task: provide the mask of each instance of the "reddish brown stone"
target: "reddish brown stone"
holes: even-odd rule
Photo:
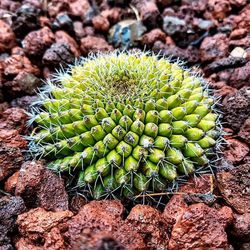
[[[236,139],[228,139],[227,142],[227,148],[228,149],[224,150],[224,155],[227,160],[233,162],[231,163],[235,163],[239,162],[244,159],[244,157],[248,154],[249,150],[248,146],[246,144],[241,142]]]
[[[245,122],[241,128],[239,134],[238,132],[239,137],[246,141],[249,145],[250,143],[250,116]]]
[[[90,5],[88,0],[74,0],[69,2],[69,10],[70,14],[75,16],[84,17],[86,13],[90,8]]]
[[[18,216],[17,221],[18,228],[21,235],[22,236],[33,241],[38,240],[47,236],[47,234],[51,232],[51,229],[57,226],[61,223],[65,222],[73,216],[72,212],[68,211],[63,211],[53,212],[47,211],[42,208],[38,208],[32,209],[27,212],[22,214]]]
[[[249,193],[250,177],[249,173],[250,171],[250,163],[245,163],[247,164],[241,165],[233,169],[228,172],[222,172],[217,174],[218,186],[219,189],[222,195],[226,202],[230,205],[239,213],[249,213],[250,211],[250,191]]]
[[[101,12],[101,15],[106,18],[107,18],[110,23],[113,24],[114,24],[120,21],[121,15],[121,11],[123,11],[119,8],[117,7],[113,7],[115,8],[107,9]]]
[[[35,31],[30,32],[27,36],[26,35],[23,41],[22,40],[22,45],[26,54],[35,56],[42,55],[47,48],[53,43],[55,38],[54,35],[51,30],[47,27],[43,27],[42,29]]]
[[[178,249],[229,249],[229,246],[225,229],[228,223],[232,221],[233,218],[232,211],[229,207],[220,211],[209,207],[202,203],[189,206],[178,218],[176,223],[173,228],[169,244],[169,250]]]
[[[76,195],[72,197],[70,201],[70,209],[74,214],[75,212],[75,214],[79,212],[79,211],[83,206],[87,204],[88,201],[83,197],[79,195]]]
[[[69,238],[70,245],[74,248],[75,244],[79,245],[79,241],[81,237],[86,238],[87,236],[90,238],[96,238],[96,234],[102,233],[111,235],[114,239],[126,249],[142,249],[146,247],[140,234],[137,233],[133,227],[123,221],[121,217],[124,209],[119,201],[112,201],[106,200],[104,201],[93,201],[87,204],[80,210],[78,214],[71,219],[68,223],[69,229],[67,233],[66,232],[66,237]],[[91,244],[91,242],[87,244]]]
[[[159,40],[163,42],[165,42],[166,36],[166,35],[161,29],[157,28],[150,31],[151,32],[146,33],[143,35],[141,43],[147,45],[151,47],[155,42],[155,41]]]
[[[242,215],[235,214],[234,217],[233,227],[232,234],[238,238],[245,242],[249,242],[250,240],[250,213],[246,213]]]
[[[22,149],[26,148],[27,144],[27,141],[21,136],[17,130],[11,129],[12,130],[6,129],[0,129],[0,145],[11,148],[18,148]],[[19,155],[18,153],[17,155]]]
[[[63,31],[57,31],[55,34],[55,36],[56,42],[63,43],[65,43],[69,45],[72,52],[75,56],[75,57],[79,57],[80,55],[79,47],[75,40],[65,32]]]
[[[169,237],[167,233],[168,231],[168,226],[166,222],[162,217],[159,211],[154,208],[150,206],[144,205],[135,205],[137,206],[133,207],[128,216],[126,222],[127,220],[142,237],[143,237],[146,244],[148,248],[152,248],[155,249],[159,248],[162,249],[166,249],[168,245]]]
[[[246,36],[247,34],[247,29],[243,28],[239,28],[241,29],[236,29],[232,31],[230,35],[230,39],[240,39]]]
[[[4,188],[5,192],[7,192],[13,194],[15,193],[15,191],[18,179],[19,173],[19,171],[16,172],[8,178],[6,182],[5,183]]]
[[[6,23],[4,21],[0,20],[0,53],[4,52],[14,47],[16,43],[15,39],[15,35],[12,30],[10,26]]]
[[[81,50],[84,56],[91,52],[95,53],[98,52],[105,52],[110,51],[113,49],[106,41],[106,40],[100,37],[90,36],[88,36],[81,39]]]
[[[16,195],[23,197],[26,203],[27,207],[41,206],[47,210],[57,211],[62,210],[68,209],[68,196],[65,190],[63,181],[58,176],[54,174],[49,170],[44,167],[41,162],[25,162],[22,166],[20,170],[17,184],[15,192]]]
[[[97,31],[106,32],[109,30],[110,26],[110,24],[107,18],[101,15],[97,15],[99,16],[95,16],[92,20],[93,25],[94,27]]]
[[[206,37],[203,41],[200,47],[200,54],[202,62],[203,61],[212,61],[212,60],[221,58],[226,56],[228,52],[228,39],[225,34],[219,33],[211,37]]]
[[[208,0],[207,3],[207,10],[205,14],[203,15],[207,18],[213,18],[221,20],[226,17],[227,13],[231,11],[231,7],[229,1],[227,0]]]
[[[5,68],[4,70],[4,74],[7,76],[18,75],[18,73],[22,72],[22,71],[36,75],[39,75],[40,71],[36,66],[32,65],[30,61],[27,57],[19,55],[12,55],[12,56],[5,59],[4,64]]]

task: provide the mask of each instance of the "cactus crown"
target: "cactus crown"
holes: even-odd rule
[[[67,72],[57,74],[52,81],[48,82],[40,95],[40,100],[34,104],[34,110],[30,123],[36,122],[38,126],[30,137],[30,149],[41,157],[45,157],[49,162],[48,167],[60,173],[64,172],[74,176],[78,188],[96,198],[100,198],[109,194],[117,194],[123,197],[132,197],[142,192],[162,192],[171,184],[175,183],[180,176],[192,174],[211,165],[209,158],[220,139],[220,128],[215,108],[215,101],[202,78],[183,68],[178,62],[172,63],[164,58],[142,52],[115,52],[107,54],[101,54],[84,59],[76,65],[70,67]]]

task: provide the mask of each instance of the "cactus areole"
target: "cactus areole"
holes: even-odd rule
[[[215,153],[215,149],[220,139],[220,129],[217,112],[215,110],[215,100],[203,79],[178,63],[145,52],[113,52],[106,54],[101,54],[85,58],[64,72],[58,72],[45,86],[40,95],[40,99],[34,104],[30,122],[37,125],[30,137],[30,148],[38,157],[47,159],[49,168],[57,172],[73,177],[73,186],[97,199],[104,197],[108,194],[113,194],[122,198],[127,197],[131,198],[143,193],[165,192],[170,186],[174,186],[180,178],[199,172],[211,167],[211,158]]]

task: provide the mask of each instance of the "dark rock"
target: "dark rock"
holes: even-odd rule
[[[138,11],[140,13],[140,17],[143,23],[149,28],[155,28],[161,25],[162,20],[161,19],[160,13],[155,1],[153,0],[132,0],[131,3]]]
[[[249,190],[250,182],[250,174],[249,176],[250,168],[250,164],[246,162],[246,164],[236,167],[228,172],[222,172],[217,174],[218,186],[219,189],[222,195],[226,202],[234,208],[237,212],[241,214],[250,212],[250,188]]]
[[[0,21],[0,53],[4,52],[12,48],[16,45],[15,36],[15,35],[11,28],[8,24],[1,20]]]
[[[241,128],[238,134],[241,139],[245,140],[246,143],[250,144],[250,116],[249,114],[249,118],[245,120],[245,122]]]
[[[224,120],[231,126],[233,130],[238,131],[244,123],[245,121],[248,117],[250,113],[250,89],[246,87],[244,87],[238,91],[234,94],[228,96],[224,99],[223,104],[222,110],[224,111]]]
[[[100,37],[92,36],[88,36],[81,39],[81,50],[83,54],[83,55],[87,56],[86,55],[91,52],[96,53],[100,51],[103,52],[105,52],[113,50],[113,47],[106,42],[106,40]]]
[[[203,41],[200,47],[201,59],[203,61],[211,61],[215,59],[223,58],[223,57],[227,56],[228,50],[228,39],[225,34],[219,33],[211,37],[206,37]]]
[[[187,61],[191,63],[198,62],[199,60],[199,50],[196,48],[191,46],[186,49],[183,49],[178,47],[174,45],[167,45],[163,43],[160,41],[156,41],[152,49],[155,52],[161,52],[159,53],[167,57],[178,58],[183,59],[181,60]]]
[[[67,13],[59,13],[56,17],[52,25],[53,28],[57,30],[60,29],[67,31],[70,33],[74,32],[73,31],[73,22],[71,18],[69,17]]]
[[[74,59],[74,54],[72,53],[68,44],[60,43],[54,43],[50,48],[46,50],[43,56],[43,60],[42,58],[44,64],[50,66],[58,66],[59,64],[66,65],[72,63]]]
[[[77,214],[82,207],[86,204],[87,204],[88,200],[83,197],[79,195],[76,195],[71,198],[69,206],[70,206],[70,211],[71,211],[75,214]]]
[[[138,233],[143,237],[147,247],[154,249],[167,249],[169,239],[168,232],[168,226],[166,222],[162,217],[159,211],[154,208],[150,206],[144,205],[135,205],[137,206],[133,207],[128,216],[126,220],[127,222],[131,224]]]
[[[64,184],[62,180],[57,176],[49,170],[44,167],[40,162],[25,162],[22,166],[19,173],[15,194],[19,196],[23,197],[26,203],[27,207],[33,207],[40,206],[48,210],[55,211],[64,210],[68,210],[68,196],[65,190]]]
[[[19,37],[23,38],[27,33],[31,31],[39,28],[38,16],[39,12],[39,11],[35,6],[27,4],[23,4],[16,12],[15,15],[12,16],[12,24],[11,26],[13,30],[17,37]]]
[[[27,112],[30,108],[30,105],[35,101],[36,101],[38,97],[36,96],[25,96],[15,99],[11,102],[11,106],[14,107],[19,107],[26,110]]]
[[[35,31],[30,32],[28,35],[26,35],[22,42],[22,45],[26,54],[36,56],[42,55],[47,48],[51,46],[51,45],[54,41],[54,35],[51,30],[47,27],[43,27],[42,29]]]
[[[246,213],[242,215],[235,214],[234,216],[233,227],[231,233],[236,237],[240,239],[244,242],[250,242],[250,213]]]
[[[221,71],[228,68],[235,68],[240,67],[246,64],[247,63],[247,59],[246,58],[234,57],[226,57],[228,58],[223,58],[215,61],[209,64],[204,70],[207,75]]]
[[[177,221],[174,226],[172,231],[168,249],[172,250],[175,249],[221,249],[230,249],[230,248],[225,230],[228,224],[233,221],[233,217],[232,210],[228,207],[224,207],[219,211],[213,208],[211,208],[202,203],[189,206],[177,219]]]
[[[5,197],[0,198],[0,246],[2,245],[9,244],[11,241],[9,237],[12,232],[14,231],[15,227],[15,221],[17,216],[25,211],[26,209],[25,205],[21,197],[3,196]]]

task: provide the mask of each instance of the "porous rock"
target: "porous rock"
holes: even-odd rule
[[[238,131],[248,117],[250,113],[250,88],[246,87],[244,87],[238,91],[234,94],[227,96],[223,101],[223,106],[222,108],[224,112],[224,120],[231,126],[233,130]]]
[[[19,173],[19,171],[16,171],[15,173],[8,178],[4,185],[4,191],[9,193],[13,195],[15,194],[15,191],[18,179]]]
[[[22,199],[23,198],[11,196],[5,196],[1,198],[0,199],[0,247],[1,249],[1,245],[9,244],[11,241],[9,237],[9,235],[15,228],[15,222],[17,215],[23,213],[26,209],[25,205]]]
[[[27,55],[32,55],[37,56],[42,55],[47,48],[54,42],[54,35],[51,30],[47,27],[43,27],[43,28],[36,31],[34,31],[30,32],[27,36],[26,35],[22,42],[22,45],[24,49],[25,53],[29,54]]]
[[[159,248],[162,249],[166,249],[168,245],[169,238],[168,233],[168,226],[166,222],[158,210],[150,206],[144,205],[137,205],[132,208],[126,220],[127,222],[131,224],[138,233],[143,237],[147,247],[155,249]]]
[[[143,35],[141,43],[144,45],[146,45],[150,47],[153,46],[154,43],[158,40],[164,42],[165,42],[166,36],[162,30],[158,28],[157,28],[155,29],[154,29]]]
[[[45,168],[41,162],[36,162],[25,162],[22,166],[19,173],[15,194],[23,197],[26,203],[27,207],[33,207],[40,206],[48,210],[56,211],[68,209],[68,196],[65,190],[64,184],[62,180],[56,175],[49,170]]]
[[[232,210],[228,207],[224,207],[219,211],[206,205],[202,203],[198,203],[190,206],[178,217],[172,231],[171,236],[169,243],[169,250],[180,249],[228,249],[230,248],[225,230],[226,226],[233,220]]]
[[[136,231],[133,227],[123,221],[121,217],[124,209],[120,201],[106,200],[102,201],[93,201],[87,204],[80,210],[78,214],[71,219],[68,223],[69,230],[66,234],[73,249],[75,244],[79,245],[79,241],[81,237],[85,238],[87,233],[92,235],[88,237],[97,237],[96,234],[102,233],[111,235],[114,239],[126,249],[138,249],[146,247],[142,237]]]
[[[232,231],[231,233],[238,238],[245,242],[250,242],[250,213],[246,213],[241,215],[235,214],[234,215],[234,219],[232,227]]]
[[[16,43],[15,39],[15,35],[11,28],[8,24],[1,20],[0,21],[0,53],[5,52],[5,51],[10,49],[14,47]]]
[[[238,134],[241,139],[245,140],[246,143],[250,144],[250,115],[249,118],[245,120],[245,121]]]
[[[239,213],[241,214],[250,212],[250,188],[249,190],[250,182],[250,174],[249,176],[250,168],[250,163],[245,163],[247,164],[240,165],[231,170],[227,172],[223,172],[217,173],[218,187],[225,201],[231,206]]]
[[[90,51],[91,52],[95,53],[99,51],[101,52],[105,52],[110,51],[112,50],[112,46],[109,45],[106,40],[100,37],[92,36],[88,36],[81,39],[81,50],[83,54],[83,55],[87,55]]]

